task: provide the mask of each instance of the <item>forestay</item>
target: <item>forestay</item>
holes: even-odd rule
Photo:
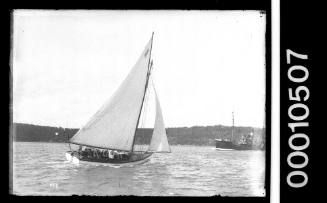
[[[126,78],[116,91],[114,95],[100,108],[96,114],[92,116],[85,126],[78,131],[70,140],[71,143],[90,146],[128,151],[132,149],[133,140],[141,107],[145,89],[150,58],[150,54],[152,46],[152,38],[146,46],[143,52],[135,65]]]

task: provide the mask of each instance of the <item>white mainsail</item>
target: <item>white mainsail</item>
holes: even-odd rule
[[[153,86],[154,91],[155,95],[156,103],[156,115],[153,133],[152,137],[148,150],[150,152],[171,152],[171,150],[168,141],[164,124],[163,116],[162,113],[161,108],[157,94]]]
[[[71,143],[89,146],[121,150],[127,151],[132,150],[134,137],[135,132],[143,100],[149,67],[150,58],[152,46],[152,38],[151,38],[137,62],[126,78],[114,94],[87,123],[87,124],[78,131],[70,140]]]

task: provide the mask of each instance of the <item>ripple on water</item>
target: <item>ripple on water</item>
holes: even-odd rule
[[[69,195],[73,194],[84,195],[90,195],[94,194],[103,195],[156,195],[172,196],[189,195],[194,196],[219,195],[243,195],[247,196],[256,195],[261,195],[264,190],[264,164],[257,164],[264,161],[264,153],[256,152],[257,153],[245,152],[241,153],[237,151],[217,151],[209,147],[179,146],[172,146],[172,154],[154,154],[148,163],[127,167],[115,168],[101,165],[97,166],[83,164],[75,165],[66,161],[64,154],[68,147],[62,144],[42,143],[16,143],[13,162],[14,188],[14,193],[21,195]]]

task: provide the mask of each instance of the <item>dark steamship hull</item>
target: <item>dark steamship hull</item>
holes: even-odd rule
[[[232,143],[234,142],[223,140],[219,140],[217,139],[215,140],[216,144],[216,149],[221,150],[256,150],[252,145],[246,144],[239,144],[239,145]]]

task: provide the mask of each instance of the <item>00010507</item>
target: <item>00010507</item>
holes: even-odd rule
[[[308,117],[310,112],[308,106],[303,103],[308,100],[310,93],[309,89],[305,86],[299,84],[304,82],[308,79],[309,73],[308,69],[304,66],[300,65],[292,65],[288,70],[288,79],[292,82],[298,85],[294,91],[292,88],[288,88],[289,101],[293,101],[297,102],[288,107],[288,117],[295,122],[289,122],[288,126],[293,134],[289,137],[288,146],[294,151],[289,154],[287,158],[287,162],[290,167],[294,170],[290,172],[287,177],[287,182],[290,187],[296,188],[300,188],[305,186],[308,181],[308,177],[306,173],[302,169],[308,165],[309,159],[307,155],[303,150],[307,149],[309,145],[310,141],[309,136],[303,133],[299,133],[297,129],[300,127],[308,127],[310,122],[304,122]],[[291,64],[291,57],[293,57],[304,60],[308,60],[308,56],[306,55],[296,53],[289,49],[286,50],[287,58],[287,64]],[[304,161],[301,163],[294,163],[292,160],[293,157],[302,157]],[[303,178],[302,182],[296,182],[292,181],[292,177],[296,177],[294,176],[299,176]],[[304,139],[304,144],[295,145],[294,141],[298,139]],[[302,72],[301,77],[295,77],[293,73]],[[305,93],[303,97],[300,96],[300,92]],[[304,110],[304,113],[299,115],[298,111],[299,112]],[[293,113],[297,111],[297,115]]]

